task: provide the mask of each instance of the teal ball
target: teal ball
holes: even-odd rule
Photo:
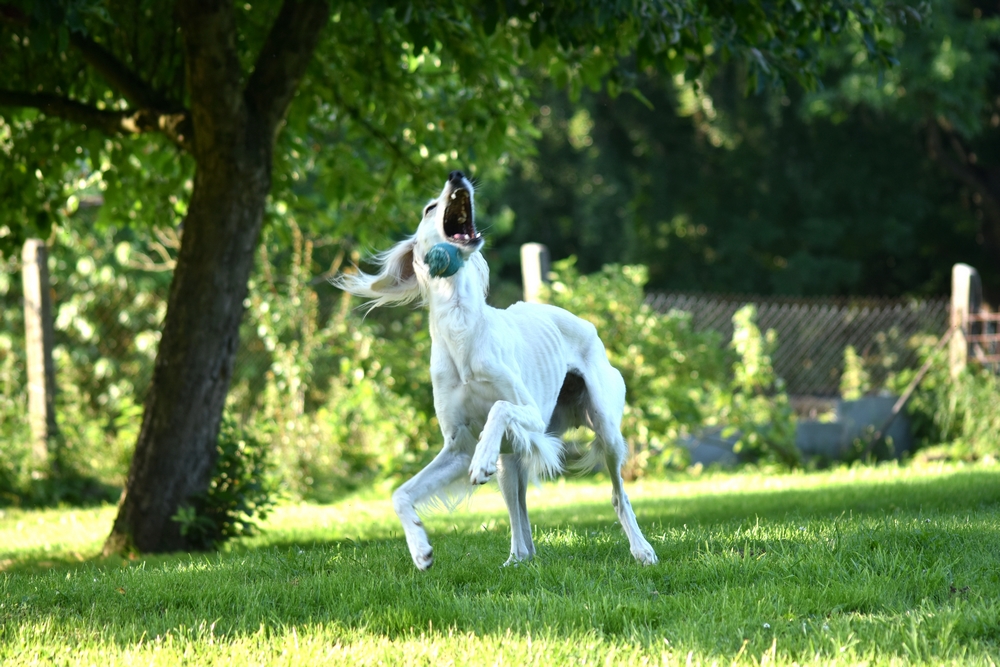
[[[458,248],[449,243],[442,242],[432,247],[425,256],[424,261],[428,267],[430,275],[436,277],[449,277],[455,274],[464,264],[464,260]]]

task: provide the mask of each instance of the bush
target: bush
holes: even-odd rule
[[[734,452],[751,461],[775,461],[793,468],[801,464],[795,441],[796,420],[781,379],[775,375],[770,359],[777,344],[774,330],[762,334],[754,322],[756,314],[755,306],[747,304],[733,315],[734,332],[731,346],[737,355],[732,367],[732,379],[728,387],[722,386],[716,394],[715,408],[708,424],[724,425],[723,435],[737,435]]]
[[[223,418],[217,442],[217,457],[209,489],[203,494],[192,499],[191,505],[181,507],[173,519],[180,524],[181,531],[192,548],[203,550],[215,549],[232,538],[255,535],[259,529],[258,521],[264,520],[275,502],[278,486],[272,474],[273,468],[269,460],[268,448],[252,435],[240,429],[232,417],[226,413]]]
[[[428,443],[441,441],[433,409],[429,370],[430,341],[423,312],[404,309],[382,309],[365,318],[351,308],[352,300],[312,276],[314,246],[288,217],[291,234],[290,249],[269,230],[261,247],[259,270],[251,282],[237,373],[229,399],[230,409],[240,413],[246,427],[272,443],[277,471],[291,494],[325,502],[362,485],[411,473],[432,455]]]
[[[596,324],[612,364],[622,372],[629,392],[622,426],[634,454],[624,471],[631,478],[670,468],[687,466],[687,452],[676,444],[683,435],[707,427],[721,427],[726,435],[737,434],[735,451],[748,461],[776,461],[792,467],[800,464],[794,441],[795,417],[781,380],[774,375],[770,356],[776,344],[774,331],[763,335],[754,324],[755,308],[748,305],[734,315],[734,336],[729,350],[724,348],[717,332],[694,332],[688,313],[673,311],[664,315],[651,310],[644,302],[643,288],[648,275],[645,267],[607,265],[598,273],[581,277],[571,259],[555,263],[551,283],[544,294],[548,301]]]
[[[989,458],[1000,459],[1000,439],[996,438],[1000,430],[1000,377],[988,369],[971,365],[955,378],[950,375],[947,350],[938,354],[907,406],[915,439],[925,458],[941,458],[972,461]],[[913,342],[919,349],[921,361],[926,361],[937,341],[932,337],[919,337]],[[900,394],[910,382],[917,371],[908,370],[900,373],[892,379],[891,386]]]
[[[0,260],[0,367],[0,504],[35,506],[69,503],[75,505],[114,500],[120,492],[140,423],[141,409],[136,403],[136,394],[144,390],[151,369],[161,302],[154,287],[157,282],[128,268],[117,251],[129,246],[130,233],[105,230],[82,236],[66,228],[55,231],[50,248],[50,265],[55,315],[56,416],[59,434],[51,443],[48,469],[34,469],[28,428],[20,270],[17,256]]]

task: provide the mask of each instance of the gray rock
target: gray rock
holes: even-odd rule
[[[841,460],[847,457],[850,451],[849,442],[845,438],[843,423],[837,422],[822,422],[814,420],[799,420],[796,427],[795,444],[805,458],[820,457],[831,460]]]
[[[836,421],[828,422],[804,419],[798,420],[795,437],[796,445],[806,459],[817,457],[833,461],[849,459],[857,450],[855,444],[858,440],[865,442],[887,419],[898,397],[892,396],[868,396],[857,400],[837,402]],[[732,450],[739,434],[724,438],[719,428],[714,428],[684,438],[678,443],[688,450],[692,464],[734,466],[741,458]],[[890,448],[874,452],[881,457],[900,458],[903,454],[912,450],[913,439],[908,418],[901,412],[889,428],[885,438]]]
[[[851,444],[856,439],[866,440],[875,430],[879,429],[888,417],[898,397],[887,395],[885,396],[867,396],[857,400],[839,402],[837,409],[837,421],[843,423],[846,441]],[[886,434],[886,440],[890,447],[886,455],[891,458],[898,458],[913,449],[913,439],[908,418],[902,411],[893,422]]]
[[[690,459],[692,464],[700,464],[707,466],[714,464],[718,464],[724,467],[733,467],[739,462],[739,458],[733,451],[733,447],[739,436],[734,435],[728,438],[722,438],[720,429],[710,429],[697,435],[689,435],[680,440],[679,445],[689,450]]]

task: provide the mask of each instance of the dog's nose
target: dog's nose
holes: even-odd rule
[[[449,181],[457,183],[462,181],[465,177],[462,171],[456,170],[449,173]]]

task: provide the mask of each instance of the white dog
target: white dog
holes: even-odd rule
[[[474,224],[473,187],[460,171],[452,171],[439,197],[428,204],[415,234],[374,258],[381,268],[377,275],[341,275],[334,284],[355,295],[371,299],[373,306],[421,301],[430,305],[431,372],[435,410],[444,436],[444,448],[426,468],[396,490],[392,497],[415,565],[423,571],[433,564],[432,550],[415,505],[441,495],[450,484],[467,479],[473,485],[482,485],[499,471],[499,484],[511,521],[511,552],[507,564],[531,558],[535,552],[525,502],[529,473],[555,474],[562,470],[563,431],[584,424],[597,434],[589,458],[595,462],[603,458],[611,475],[613,507],[628,538],[633,556],[644,565],[657,563],[656,554],[639,529],[619,473],[628,449],[619,429],[627,391],[620,373],[611,366],[594,326],[558,307],[520,302],[503,311],[487,306],[488,267],[480,251],[484,241]]]

